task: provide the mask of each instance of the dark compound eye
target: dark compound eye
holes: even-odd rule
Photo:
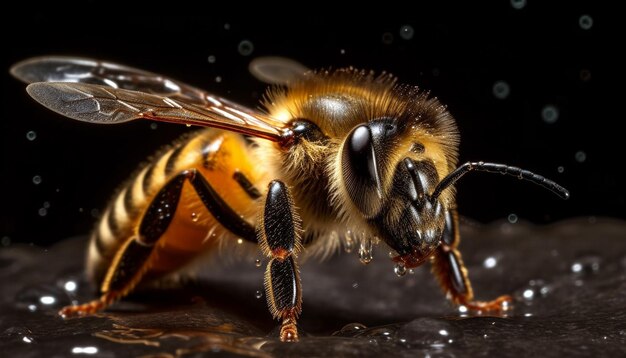
[[[358,126],[353,132],[350,136],[349,143],[349,149],[352,155],[363,155],[367,151],[371,151],[371,145],[372,137],[369,129],[365,126]]]
[[[297,140],[298,139],[302,138],[310,142],[316,142],[325,141],[327,138],[318,126],[314,123],[309,120],[305,119],[301,119],[297,118],[299,119],[294,119],[291,123],[293,132]]]
[[[376,154],[374,149],[375,145],[375,139],[369,125],[362,125],[353,129],[349,135],[344,146],[342,156],[342,167],[343,177],[349,194],[353,202],[366,217],[371,217],[378,213],[381,205],[380,180],[378,171]]]

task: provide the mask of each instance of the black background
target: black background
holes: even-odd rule
[[[506,218],[511,212],[524,220],[544,224],[571,217],[591,215],[624,218],[626,212],[625,195],[620,189],[621,171],[616,152],[623,135],[614,129],[619,115],[601,94],[606,69],[604,59],[605,10],[594,7],[590,2],[567,2],[560,4],[530,1],[521,9],[515,9],[509,0],[471,5],[415,3],[417,9],[395,8],[369,17],[353,14],[325,18],[332,8],[321,5],[292,12],[289,16],[247,20],[241,15],[200,15],[207,12],[188,5],[185,16],[169,14],[167,6],[154,13],[128,14],[107,2],[82,2],[82,15],[65,13],[62,8],[31,8],[4,14],[3,98],[1,128],[1,189],[0,236],[4,242],[32,242],[44,245],[74,235],[87,233],[115,188],[153,151],[191,129],[185,127],[160,123],[154,130],[147,121],[111,126],[92,125],[69,120],[44,109],[25,94],[24,85],[8,75],[9,65],[27,57],[50,54],[83,56],[109,60],[160,73],[209,90],[252,107],[266,87],[247,72],[248,61],[257,56],[279,55],[295,59],[312,68],[352,66],[395,73],[402,81],[430,89],[449,109],[457,120],[462,135],[461,160],[485,160],[519,166],[549,177],[569,188],[573,196],[566,202],[534,185],[495,175],[481,174],[466,177],[458,186],[458,201],[462,215],[485,222]],[[541,118],[544,106],[553,105],[560,111],[557,121],[549,124]],[[504,99],[495,98],[492,87],[499,80],[510,85],[510,94]],[[237,52],[241,40],[251,40],[255,49],[249,57]],[[587,13],[594,20],[591,29],[582,29],[578,19]],[[412,38],[404,39],[399,32],[405,24],[415,29]],[[585,161],[576,160],[576,152],[584,152]],[[37,133],[33,141],[26,138],[29,131]],[[41,176],[41,184],[33,184],[33,176]],[[209,63],[208,56],[215,56],[215,63]],[[170,5],[185,9],[180,3]]]

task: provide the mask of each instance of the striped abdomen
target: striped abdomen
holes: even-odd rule
[[[184,183],[178,206],[172,222],[157,243],[154,250],[145,264],[146,278],[155,278],[177,270],[200,253],[217,246],[220,240],[236,240],[241,237],[245,240],[255,240],[253,229],[261,195],[266,187],[265,175],[255,161],[244,139],[240,135],[212,129],[202,131],[175,145],[142,169],[138,175],[130,180],[113,199],[104,213],[93,233],[88,253],[87,268],[88,274],[98,285],[102,284],[109,268],[115,265],[116,254],[125,242],[137,236],[143,215],[155,196],[168,181],[184,170],[194,169],[208,181],[215,197],[210,210],[204,205],[189,182]]]

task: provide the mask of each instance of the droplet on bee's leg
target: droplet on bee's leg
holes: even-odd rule
[[[363,264],[368,264],[372,261],[373,257],[372,252],[372,242],[370,238],[368,237],[369,238],[364,238],[360,241],[360,245],[358,253],[360,262]]]
[[[191,219],[193,222],[197,222],[199,218],[198,214],[194,212],[192,212],[191,215]]]

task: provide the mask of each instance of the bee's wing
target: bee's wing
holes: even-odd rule
[[[258,57],[252,60],[249,65],[249,71],[254,77],[263,82],[270,84],[276,84],[285,85],[306,75],[310,70],[302,64],[294,60],[288,58],[276,56],[268,56],[264,57]]]
[[[140,118],[160,121],[220,128],[274,141],[286,140],[283,127],[271,118],[263,114],[205,94],[207,101],[206,105],[189,100],[130,90],[85,83],[55,82],[37,82],[29,85],[26,90],[34,99],[55,112],[80,121],[105,124],[120,123]]]
[[[11,74],[20,80],[28,84],[38,82],[56,82],[87,83],[122,89],[138,91],[166,97],[181,99],[187,102],[201,105],[208,104],[207,95],[204,91],[191,86],[161,75],[126,66],[108,62],[84,58],[56,56],[45,56],[26,59],[14,65],[10,70]]]
[[[149,93],[155,95],[181,100],[189,104],[194,104],[202,106],[213,106],[215,100],[234,109],[255,116],[258,112],[229,101],[197,88],[165,76],[131,67],[109,62],[77,57],[53,56],[43,56],[41,57],[33,57],[17,63],[11,67],[10,73],[20,80],[27,83],[44,82],[56,82],[87,83],[109,87]]]

